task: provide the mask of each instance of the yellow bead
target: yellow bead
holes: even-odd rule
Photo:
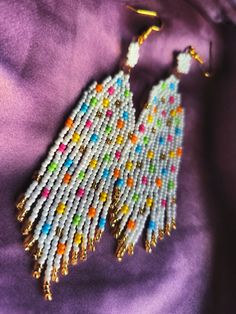
[[[152,123],[153,121],[153,116],[152,115],[148,115],[147,119],[148,123]]]
[[[172,109],[170,112],[170,115],[173,117],[177,116],[176,115],[176,110]]]
[[[175,158],[175,152],[174,151],[170,151],[169,154],[170,159],[171,158]]]
[[[82,239],[82,234],[78,233],[75,235],[74,242],[75,244],[79,245],[81,243]]]
[[[131,161],[127,161],[126,164],[126,168],[127,170],[131,170],[133,166],[133,163]]]
[[[149,150],[147,154],[147,156],[150,160],[151,159],[154,157],[154,152]]]
[[[74,142],[78,142],[80,139],[80,135],[79,134],[75,132],[72,137],[72,141]]]
[[[146,202],[146,206],[151,207],[153,203],[153,199],[151,198],[147,198]]]
[[[97,160],[93,159],[92,159],[89,164],[91,168],[96,168],[97,164]]]
[[[103,101],[103,107],[107,108],[109,105],[109,99],[105,98]]]
[[[58,214],[64,214],[65,209],[66,205],[62,203],[59,203],[57,207],[57,209],[56,209]]]
[[[118,143],[119,145],[123,143],[123,136],[119,135],[118,134],[116,141],[117,145]]]
[[[121,211],[123,214],[127,214],[129,212],[129,208],[128,205],[124,205],[121,207]]]
[[[107,198],[107,193],[103,192],[101,192],[100,197],[100,201],[105,202]]]

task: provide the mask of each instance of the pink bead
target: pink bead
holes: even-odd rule
[[[175,100],[174,96],[170,96],[169,99],[169,103],[172,104],[173,104]]]
[[[50,190],[49,189],[45,187],[43,190],[41,195],[46,198],[49,196]]]
[[[171,171],[173,174],[176,170],[176,168],[173,164],[171,167]]]
[[[148,180],[146,176],[143,176],[142,179],[142,184],[145,184],[145,186],[148,182]]]
[[[110,118],[113,114],[114,113],[110,110],[107,110],[106,115],[106,116]]]
[[[162,112],[162,116],[165,117],[166,117],[166,111],[164,109]]]
[[[59,145],[59,146],[58,150],[63,153],[66,148],[66,145],[62,143]]]
[[[79,188],[76,194],[78,197],[82,197],[84,195],[85,191],[84,189],[80,188]]]
[[[139,127],[139,132],[144,133],[145,132],[145,128],[144,124],[141,124]]]
[[[113,95],[115,90],[114,87],[110,86],[112,87],[109,87],[108,91],[109,95]]]
[[[167,203],[167,201],[163,199],[161,202],[161,205],[164,207],[166,207]]]
[[[173,136],[169,134],[167,138],[168,143],[169,142],[172,142],[173,138]]]
[[[88,128],[90,128],[92,125],[92,121],[88,119],[86,122],[85,126]]]
[[[121,156],[121,152],[120,151],[116,151],[115,155],[116,159],[118,159],[119,160]]]

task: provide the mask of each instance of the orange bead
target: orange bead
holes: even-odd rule
[[[157,187],[159,187],[159,189],[162,185],[162,181],[159,177],[158,179],[157,177],[156,182]]]
[[[127,226],[128,229],[133,230],[134,229],[136,224],[135,225],[135,221],[131,220],[129,220]]]
[[[96,215],[96,209],[94,207],[90,207],[89,210],[88,215],[91,219],[92,218]]]
[[[133,178],[129,177],[127,180],[127,186],[132,187],[134,182]]]
[[[155,114],[157,111],[157,106],[154,106],[153,110]]]
[[[73,126],[73,120],[70,118],[68,118],[65,123],[65,127],[66,125],[69,129],[70,128]]]
[[[183,107],[180,105],[179,105],[176,110],[178,114],[179,113],[182,113],[183,111]]]
[[[124,126],[124,121],[120,119],[118,119],[117,122],[117,128],[122,129]]]
[[[131,134],[130,139],[133,144],[135,144],[137,142],[138,138],[135,134]]]
[[[64,254],[66,246],[64,243],[58,243],[57,252],[57,254],[62,255]]]
[[[96,90],[98,93],[102,91],[103,90],[103,86],[101,84],[97,84],[96,89]]]
[[[70,182],[71,176],[69,173],[67,173],[64,175],[63,182],[67,184]]]
[[[113,175],[115,178],[119,178],[120,174],[120,170],[117,168],[115,168],[113,174]]]
[[[176,153],[178,157],[181,157],[182,155],[182,147],[181,147],[177,148],[177,149]]]

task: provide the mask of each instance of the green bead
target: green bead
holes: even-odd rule
[[[52,172],[57,168],[57,163],[53,162],[52,161],[48,167],[48,170]]]
[[[181,121],[179,117],[176,117],[174,121],[175,121],[175,125],[178,126],[179,126]]]
[[[133,201],[136,202],[139,200],[139,194],[135,193],[132,198]]]
[[[81,180],[83,180],[85,175],[85,172],[84,171],[80,171],[78,175],[78,178]]]
[[[111,157],[107,152],[104,156],[104,161],[105,161],[109,162],[111,159]]]
[[[73,223],[76,227],[78,225],[81,219],[81,217],[77,215],[75,215],[73,219]]]
[[[149,167],[149,171],[150,173],[154,173],[156,171],[156,167],[155,166],[151,164]]]
[[[130,91],[129,90],[125,90],[124,95],[126,96],[124,97],[129,97],[130,93]]]
[[[92,106],[96,106],[98,101],[96,97],[92,97],[90,103]]]
[[[161,88],[163,89],[161,90],[165,90],[167,86],[166,82],[163,82]]]
[[[162,120],[160,119],[158,119],[156,123],[157,126],[160,127],[162,126]]]
[[[170,180],[168,183],[168,190],[170,190],[174,188],[174,182]]]
[[[149,140],[150,139],[146,136],[144,136],[143,139],[144,144],[148,144]]]
[[[112,131],[112,127],[108,125],[105,130],[105,133],[108,134]]]

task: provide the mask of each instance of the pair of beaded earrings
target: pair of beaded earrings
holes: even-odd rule
[[[74,265],[80,260],[86,260],[88,251],[95,251],[95,242],[100,240],[106,224],[108,216],[118,242],[116,257],[121,261],[125,253],[133,254],[135,245],[145,229],[146,237],[145,245],[147,252],[151,252],[159,240],[163,239],[164,234],[170,235],[171,230],[176,228],[176,200],[177,178],[182,152],[182,145],[184,122],[184,109],[181,104],[181,97],[178,90],[181,75],[189,72],[191,57],[202,63],[201,59],[192,47],[178,54],[176,68],[168,78],[161,81],[151,89],[148,100],[137,121],[135,121],[135,113],[130,86],[130,71],[138,62],[140,47],[152,31],[160,31],[160,24],[149,27],[136,41],[130,44],[124,68],[113,77],[109,76],[101,83],[94,82],[85,92],[67,120],[57,139],[51,148],[46,159],[26,192],[17,205],[19,222],[25,221],[23,228],[23,235],[27,236],[24,243],[25,251],[33,249],[33,255],[36,261],[33,276],[38,279],[44,271],[44,282],[43,286],[45,298],[50,301],[52,297],[50,286],[51,281],[58,282],[58,273],[61,268],[62,275],[67,275],[69,262]],[[138,13],[155,17],[160,22],[156,12],[144,10],[134,10]]]

